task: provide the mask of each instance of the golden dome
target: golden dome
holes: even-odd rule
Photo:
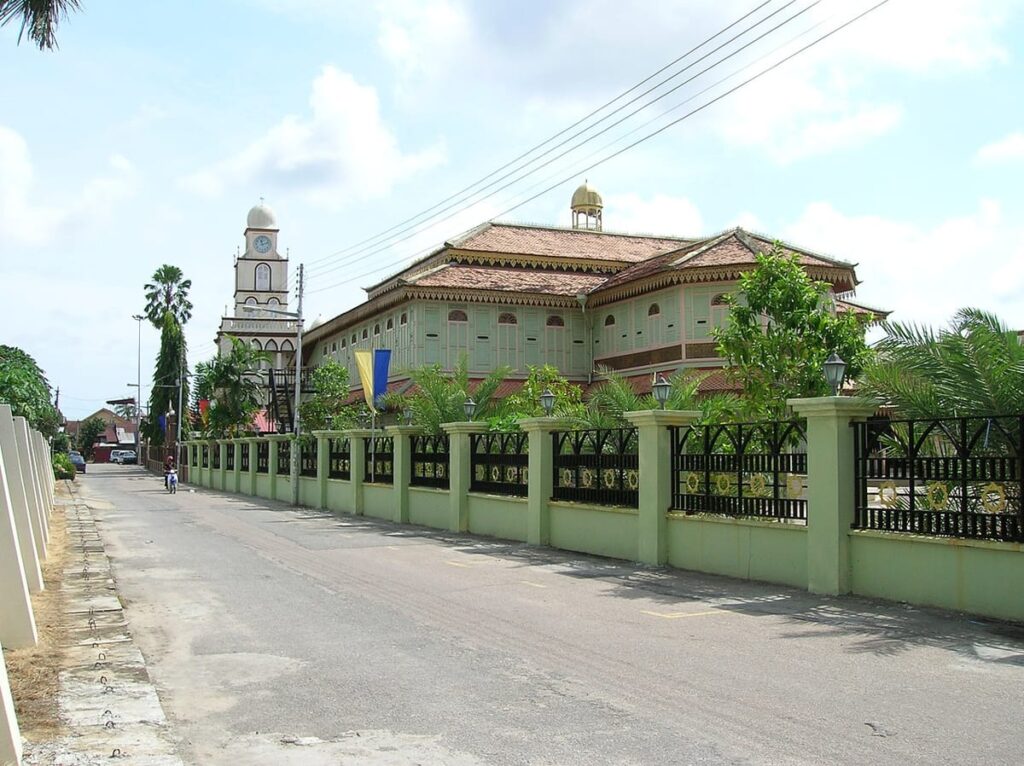
[[[585,182],[576,189],[572,196],[571,205],[571,210],[591,214],[595,214],[603,208],[603,201],[599,193],[585,181]]]

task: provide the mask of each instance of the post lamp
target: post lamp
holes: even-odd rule
[[[671,392],[671,386],[664,376],[660,374],[655,377],[652,386],[652,392],[655,399],[658,402],[660,409],[664,410]]]
[[[833,396],[838,396],[840,388],[845,377],[846,363],[834,350],[824,364],[824,373],[827,383],[831,387]]]
[[[541,406],[544,412],[545,416],[550,417],[552,414],[555,402],[555,395],[548,389],[546,389],[539,397]]]
[[[471,397],[467,397],[463,404],[463,409],[467,421],[472,421],[476,410],[477,404]]]
[[[412,425],[414,414],[412,408],[407,406],[403,409],[402,416],[406,425]]]

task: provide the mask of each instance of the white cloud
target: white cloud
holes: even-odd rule
[[[133,195],[137,186],[136,172],[132,164],[122,155],[110,156],[108,172],[88,180],[79,192],[60,202],[40,202],[36,200],[43,194],[35,190],[35,174],[28,145],[20,133],[0,125],[0,243],[27,246],[41,246],[74,228],[92,227],[107,220],[118,203]]]
[[[976,160],[981,163],[995,163],[1024,160],[1024,132],[1014,132],[998,140],[981,147],[976,154]]]
[[[335,209],[353,199],[372,199],[386,195],[396,183],[420,171],[443,163],[445,155],[443,145],[438,144],[413,154],[403,152],[394,133],[381,117],[377,93],[373,87],[360,85],[351,75],[327,65],[313,82],[310,98],[311,113],[308,117],[288,116],[235,155],[182,179],[185,188],[205,196],[217,196],[230,186],[257,186],[261,189],[298,189],[312,202]]]
[[[893,319],[943,325],[959,307],[969,306],[993,310],[1014,326],[1024,327],[1024,309],[1017,298],[1024,287],[1024,226],[1004,219],[1001,203],[982,199],[975,210],[927,227],[879,216],[848,216],[824,201],[809,205],[798,220],[782,231],[784,238],[796,244],[857,263],[858,276],[864,283],[859,292],[862,299],[881,308],[894,310]]]
[[[471,41],[470,21],[464,10],[455,2],[448,0],[390,0],[377,5],[380,18],[377,43],[385,57],[397,70],[405,96],[413,94],[416,84],[431,80],[446,69]]]
[[[703,234],[703,221],[697,208],[689,199],[658,194],[651,197],[643,197],[634,193],[607,196],[604,200],[604,222],[606,231],[661,234],[671,236],[699,236]]]

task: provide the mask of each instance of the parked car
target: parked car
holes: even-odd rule
[[[133,465],[137,463],[137,455],[135,451],[130,449],[128,450],[121,450],[120,463],[124,465]]]
[[[108,461],[111,463],[115,463],[120,464],[122,461],[123,450],[111,450],[108,457]]]
[[[72,450],[69,454],[70,460],[75,467],[77,472],[86,473],[86,462],[80,452]]]

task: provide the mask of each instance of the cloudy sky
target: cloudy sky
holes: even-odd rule
[[[323,0],[229,0],[131,4],[91,0],[60,29],[60,51],[43,53],[17,40],[17,27],[0,28],[0,341],[33,353],[61,391],[61,407],[70,418],[87,415],[109,398],[128,395],[136,373],[137,326],[130,316],[143,308],[142,285],[161,263],[176,263],[193,281],[194,317],[187,327],[192,363],[213,353],[213,337],[233,288],[232,257],[241,240],[246,210],[263,196],[279,217],[282,244],[309,269],[307,316],[331,316],[358,303],[365,287],[437,242],[490,218],[568,225],[570,192],[585,177],[605,195],[605,229],[696,236],[739,224],[858,264],[860,300],[893,310],[895,319],[939,324],[965,304],[995,310],[1014,327],[1024,327],[1024,53],[1024,6],[1008,0],[895,0],[782,66],[602,165],[587,166],[717,97],[871,5],[860,0],[774,0],[627,98],[691,64],[684,74],[541,158],[548,166],[514,164],[489,179],[490,188],[457,196],[436,219],[403,223],[513,160],[712,36],[760,4],[761,0],[437,0],[362,2]],[[159,344],[156,330],[142,327],[143,380],[147,379]],[[378,247],[359,243],[401,223]]]

